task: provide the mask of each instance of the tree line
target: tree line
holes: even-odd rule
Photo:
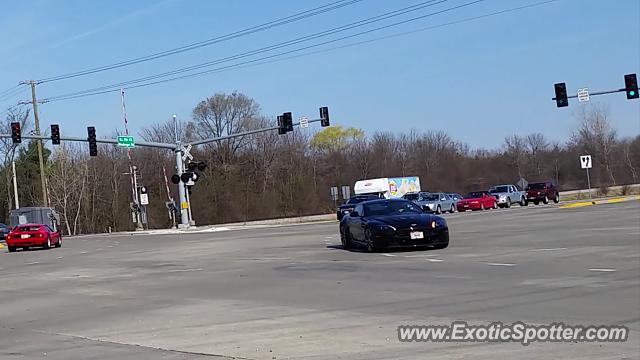
[[[286,135],[267,132],[195,147],[192,151],[195,159],[207,162],[208,166],[191,191],[192,214],[197,224],[211,224],[332,212],[334,204],[330,197],[330,186],[352,185],[358,179],[419,175],[424,190],[464,192],[487,188],[498,183],[515,183],[521,178],[531,181],[552,180],[563,190],[586,188],[586,177],[577,160],[580,155],[591,154],[593,158],[592,183],[595,187],[637,183],[640,169],[640,136],[621,138],[612,127],[607,108],[598,104],[582,107],[578,115],[580,124],[566,142],[550,141],[544,133],[507,136],[499,149],[474,149],[441,130],[414,130],[401,134],[383,131],[367,134],[360,129],[336,125],[319,130],[299,129]],[[176,187],[167,180],[175,171],[175,156],[170,150],[134,148],[130,161],[126,150],[110,145],[100,145],[98,157],[89,157],[86,144],[64,143],[58,146],[48,146],[44,152],[49,202],[60,214],[65,233],[72,234],[132,230],[130,206],[132,199],[129,171],[131,163],[139,168],[142,183],[148,187],[150,202],[147,208],[150,228],[162,228],[170,225],[166,203],[171,197],[177,201]],[[200,102],[195,106],[190,120],[178,122],[178,136],[185,141],[211,138],[274,125],[275,121],[261,113],[259,104],[248,96],[237,92],[229,94],[219,93]],[[5,219],[13,206],[12,161],[16,162],[20,206],[40,205],[40,179],[35,141],[14,146],[9,139],[2,139],[0,146],[1,163],[0,192],[5,200],[0,206]],[[145,127],[137,137],[147,141],[173,142],[177,134],[172,119]],[[30,129],[29,112],[9,112],[4,125],[7,130],[11,122],[20,121],[24,132]]]

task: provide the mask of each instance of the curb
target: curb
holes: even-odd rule
[[[586,201],[573,202],[571,203],[560,205],[559,208],[573,208],[587,206],[604,204],[624,202],[634,200],[640,200],[640,196],[628,196],[626,197],[618,197],[606,199]]]

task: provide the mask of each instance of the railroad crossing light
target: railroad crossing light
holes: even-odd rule
[[[283,117],[284,116],[281,115],[277,116],[278,130],[278,134],[281,135],[286,134],[286,130],[283,121]]]
[[[555,89],[555,98],[557,106],[558,107],[564,107],[568,106],[568,100],[567,95],[566,84],[564,83],[558,83],[554,85]]]
[[[192,178],[192,173],[190,172],[185,172],[181,175],[180,176],[180,180],[184,183],[185,183],[189,182]]]
[[[96,127],[91,126],[87,127],[88,138],[87,139],[89,143],[89,148],[90,156],[97,156],[97,149],[96,132],[95,128]]]
[[[177,184],[176,185],[180,183],[181,177],[179,175],[175,174],[171,176],[171,180],[173,184]]]
[[[321,125],[322,127],[326,127],[330,126],[330,122],[329,117],[328,107],[324,106],[326,107],[321,107],[319,108],[321,121]]]
[[[195,171],[197,167],[197,163],[193,162],[190,162],[187,164],[187,168],[189,172],[191,172]]]
[[[141,186],[140,189],[140,194],[147,194],[148,190],[147,190],[146,186]]]
[[[11,125],[12,140],[13,144],[17,144],[21,143],[21,126],[19,122],[12,122]]]
[[[625,88],[627,99],[635,99],[639,98],[638,87],[637,77],[636,74],[628,74],[624,76],[625,82]]]
[[[55,145],[59,145],[60,143],[60,134],[59,125],[57,124],[52,124],[51,127],[51,136],[52,144]]]
[[[203,171],[205,170],[207,166],[206,162],[202,161],[199,161],[197,164],[197,169],[202,172]]]
[[[292,113],[290,112],[286,112],[282,114],[282,119],[283,125],[285,132],[292,132],[293,130],[293,124]]]

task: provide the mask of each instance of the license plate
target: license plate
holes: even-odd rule
[[[22,234],[21,237],[23,239],[29,238],[31,236],[27,234]]]
[[[413,239],[423,239],[424,237],[424,236],[423,232],[410,232],[410,238]]]

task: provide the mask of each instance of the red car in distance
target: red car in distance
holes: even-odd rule
[[[44,249],[48,249],[53,246],[58,247],[62,247],[62,238],[60,233],[47,225],[41,224],[24,224],[14,227],[7,235],[5,241],[9,252],[14,252],[18,248],[25,250],[31,247],[43,247]]]
[[[470,192],[457,202],[457,210],[461,212],[468,210],[484,210],[490,208],[497,209],[497,199],[486,191],[478,191],[474,192]]]

